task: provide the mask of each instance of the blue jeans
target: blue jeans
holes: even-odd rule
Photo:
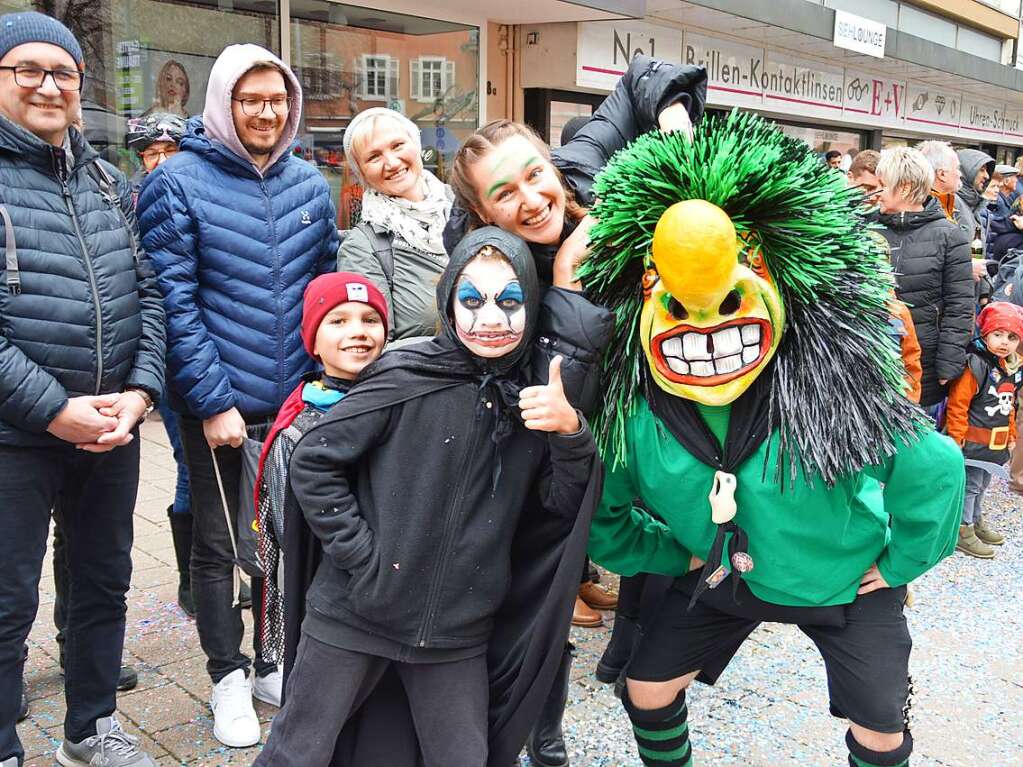
[[[38,591],[52,508],[60,513],[68,568],[65,686],[66,709],[64,737],[76,742],[95,734],[95,721],[114,713],[125,627],[126,595],[131,577],[132,518],[138,487],[140,442],[137,430],[133,442],[100,455],[78,451],[72,445],[34,448],[0,445],[0,562],[4,567],[0,585],[0,762],[13,756],[23,759],[23,750],[14,727],[21,701],[25,643],[38,610]]]
[[[177,466],[177,472],[174,502],[171,508],[171,513],[180,514],[187,514],[191,512],[189,475],[180,436],[179,416],[173,411],[168,403],[169,398],[166,390],[158,407],[172,450],[173,456]]]

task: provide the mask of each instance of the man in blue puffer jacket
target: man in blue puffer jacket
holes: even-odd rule
[[[280,59],[257,45],[227,46],[211,69],[203,117],[192,121],[179,153],[153,171],[142,187],[137,208],[145,246],[155,264],[168,322],[168,374],[172,405],[180,416],[180,430],[191,483],[194,532],[191,572],[198,631],[213,686],[214,735],[227,746],[244,747],[258,743],[260,732],[251,697],[279,705],[281,676],[277,668],[262,660],[257,635],[254,680],[248,675],[252,661],[241,650],[243,627],[240,610],[234,606],[233,549],[216,475],[217,469],[233,517],[239,494],[242,444],[247,432],[261,439],[284,400],[312,363],[299,337],[304,288],[316,275],[332,268],[338,244],[334,211],[327,183],[315,168],[290,152],[301,118],[302,95],[298,80]],[[253,608],[258,620],[261,609],[261,582],[253,583]]]

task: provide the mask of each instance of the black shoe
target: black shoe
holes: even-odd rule
[[[172,512],[173,506],[168,506],[168,516],[172,534],[179,577],[179,583],[177,599],[179,606],[188,617],[195,618],[195,606],[191,591],[190,564],[192,545],[192,530],[193,518],[191,514],[176,514]]]
[[[121,666],[117,687],[117,691],[126,691],[134,689],[138,683],[138,675],[134,668],[130,666]]]
[[[244,609],[248,609],[252,607],[252,595],[250,585],[243,580],[241,580],[239,589],[238,598],[239,606]]]
[[[21,702],[21,706],[20,706],[16,721],[19,723],[27,719],[29,715],[29,705],[26,696],[22,693]]]
[[[566,648],[551,690],[527,742],[527,752],[533,764],[537,767],[568,767],[569,763],[562,727],[562,721],[567,700],[572,659],[570,651]]]
[[[596,667],[595,675],[598,681],[608,684],[615,683],[621,676],[631,657],[638,634],[638,626],[635,620],[621,615],[616,615],[609,642]]]

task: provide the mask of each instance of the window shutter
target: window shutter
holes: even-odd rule
[[[357,81],[357,97],[364,100],[368,95],[369,91],[368,82],[368,70],[367,61],[365,56],[361,56],[360,58],[356,59],[354,68]]]
[[[455,78],[455,61],[444,61],[444,79],[443,90],[446,92],[454,86],[456,81]]]
[[[421,64],[419,59],[411,59],[409,63],[410,71],[410,99],[415,100],[421,99]]]
[[[395,99],[399,98],[399,59],[392,57],[387,57],[387,67],[388,83],[387,98],[391,99]]]

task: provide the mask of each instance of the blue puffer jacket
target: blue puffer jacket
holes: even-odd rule
[[[9,120],[0,117],[0,316],[0,445],[49,447],[66,444],[46,432],[49,422],[64,408],[69,397],[120,392],[127,388],[142,388],[157,400],[163,388],[164,322],[160,296],[149,259],[140,251],[129,186],[117,169],[103,163],[77,130],[70,130],[71,165],[65,150],[48,144]]]
[[[167,369],[172,391],[171,403],[177,410],[205,419],[234,407],[246,418],[274,415],[300,378],[313,364],[300,339],[303,291],[315,275],[333,269],[338,242],[334,208],[327,183],[313,165],[287,152],[260,175],[251,164],[205,134],[201,120],[194,119],[177,155],[158,167],[147,179],[138,198],[138,214],[144,245],[154,262],[167,313],[168,339]]]

